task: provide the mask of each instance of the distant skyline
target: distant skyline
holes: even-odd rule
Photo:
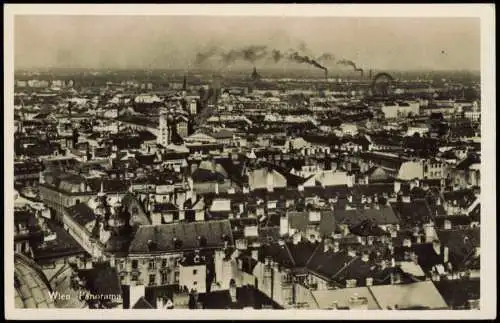
[[[349,70],[348,66],[336,64],[339,59],[353,60],[359,68],[379,70],[480,70],[480,21],[476,18],[363,18],[341,17],[242,17],[180,16],[56,16],[35,16],[16,16],[14,23],[14,60],[16,69],[39,68],[119,68],[142,69],[154,68],[189,69],[196,67],[220,69],[231,67],[238,68],[252,67],[252,63],[241,60],[226,65],[216,54],[202,64],[195,65],[196,54],[215,48],[224,52],[253,45],[284,51],[293,49],[314,59],[325,53],[331,53],[337,60],[319,61],[330,70]],[[253,64],[258,68],[315,68],[284,60],[275,63],[269,55]]]

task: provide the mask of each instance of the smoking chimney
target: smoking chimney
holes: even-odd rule
[[[371,81],[373,74],[373,72],[370,68],[369,73],[369,78]]]

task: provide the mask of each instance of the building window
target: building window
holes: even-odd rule
[[[197,274],[197,270],[195,268],[193,271],[193,275],[196,275]]]
[[[197,285],[197,281],[194,281],[193,284],[193,286],[196,286]]]
[[[150,260],[149,262],[148,269],[154,269],[157,267],[155,266],[156,264],[154,260]]]
[[[133,273],[131,277],[131,280],[134,281],[138,281],[139,275],[138,273]]]
[[[162,266],[163,268],[167,267],[167,261],[168,260],[164,259],[162,261]]]
[[[179,281],[179,272],[175,272],[174,277],[175,284],[176,283],[180,282]]]
[[[132,260],[132,265],[131,263],[132,269],[138,269],[138,260]]]
[[[165,273],[162,273],[161,277],[161,281],[162,285],[167,285],[168,283],[168,277],[167,273],[163,272]]]
[[[150,286],[155,285],[156,281],[156,275],[149,275],[149,284]]]

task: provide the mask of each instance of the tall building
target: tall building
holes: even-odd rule
[[[172,129],[171,125],[173,124],[173,120],[171,115],[169,114],[162,114],[160,115],[159,124],[159,129],[157,139],[157,144],[159,144],[165,147],[169,145],[171,143],[172,137]]]
[[[191,115],[195,115],[197,114],[198,106],[197,108],[198,104],[197,101],[193,99],[193,100],[190,101],[189,110],[189,111]]]

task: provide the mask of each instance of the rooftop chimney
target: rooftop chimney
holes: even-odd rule
[[[363,262],[367,262],[371,259],[369,259],[369,254],[367,253],[363,253],[361,259]]]

